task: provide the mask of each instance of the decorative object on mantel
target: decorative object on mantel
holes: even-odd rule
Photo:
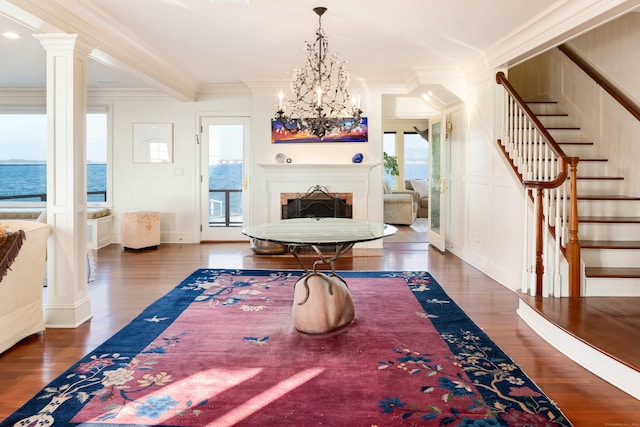
[[[278,153],[275,158],[277,163],[284,163],[286,159],[286,155],[282,153]]]
[[[275,117],[272,121],[272,142],[318,142],[323,141],[366,142],[367,138],[366,118],[362,117],[359,97],[350,97],[347,88],[349,81],[349,75],[344,61],[340,60],[337,54],[329,54],[327,38],[323,29],[321,19],[327,8],[317,6],[313,11],[319,16],[319,26],[316,32],[316,39],[314,43],[305,42],[307,57],[303,67],[295,70],[291,87],[294,97],[283,106],[284,92],[280,91],[278,107]]]
[[[363,161],[364,157],[362,153],[356,153],[352,158],[352,162],[355,163],[360,163]]]

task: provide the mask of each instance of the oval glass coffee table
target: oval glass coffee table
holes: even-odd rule
[[[305,275],[297,281],[294,291],[293,313],[294,325],[299,331],[310,333],[326,333],[352,322],[355,317],[355,311],[346,282],[335,272],[335,261],[357,243],[371,241],[395,234],[398,230],[393,226],[383,223],[347,218],[293,218],[245,227],[242,233],[252,238],[285,245],[289,253],[294,256],[305,271]],[[299,256],[299,251],[306,247],[311,248],[318,256],[310,271]],[[328,274],[317,271],[318,265],[329,264],[332,272]],[[330,256],[321,252],[323,247],[335,247],[335,252]]]

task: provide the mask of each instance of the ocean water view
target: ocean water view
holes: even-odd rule
[[[242,189],[242,184],[243,166],[241,162],[230,162],[228,163],[220,163],[214,166],[212,165],[209,166],[209,189],[229,189],[238,190]]]
[[[47,174],[46,165],[42,163],[34,164],[18,163],[20,164],[0,164],[0,202],[42,202],[47,190]],[[242,190],[242,163],[235,162],[233,163],[223,163],[213,166],[209,166],[209,190]],[[107,169],[107,164],[89,163],[87,167],[87,193],[98,192],[100,194],[87,194],[87,202],[104,202],[106,197]],[[210,216],[224,219],[226,207],[225,192],[212,192],[209,194]],[[240,192],[231,192],[229,196],[229,210],[232,216],[239,217],[242,213],[242,200]]]
[[[0,164],[0,197],[5,201],[9,201],[13,202],[18,201],[28,202],[41,201],[41,195],[46,194],[46,165],[42,163],[36,164],[21,164]],[[87,165],[87,192],[102,192],[103,194],[93,194],[88,197],[88,201],[104,201],[104,192],[106,192],[106,164],[94,164],[92,163]],[[19,198],[11,199],[10,196],[24,196],[27,195],[34,196],[29,198]]]
[[[40,202],[42,197],[46,192],[46,164],[0,164],[0,201],[9,202]],[[241,162],[229,162],[209,166],[209,190],[242,190],[243,166]],[[88,194],[88,202],[104,202],[106,191],[106,164],[97,164],[89,163],[87,167],[87,182],[88,192],[100,192],[100,194]],[[428,172],[428,164],[420,162],[406,165],[405,178],[427,178]],[[211,206],[211,212],[218,216],[226,209],[225,192],[210,192],[210,199],[215,201]],[[241,215],[241,193],[233,192],[229,195],[230,212],[234,215]],[[11,196],[24,196],[31,195],[32,197],[11,198]]]
[[[42,163],[34,164],[0,164],[0,197],[4,201],[16,202],[14,201],[32,202],[41,201],[41,195],[46,194],[46,165]],[[209,188],[216,190],[225,190],[229,189],[238,190],[242,189],[242,163],[222,163],[215,166],[209,166]],[[89,163],[87,167],[87,192],[106,192],[106,164],[99,164]],[[87,201],[104,202],[104,194],[90,194]],[[13,196],[24,196],[33,195],[29,198],[9,198]],[[232,209],[239,208],[239,199],[235,207],[232,202]],[[215,195],[217,199],[220,195],[224,197],[223,193]]]

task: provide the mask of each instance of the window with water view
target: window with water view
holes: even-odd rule
[[[46,113],[24,113],[0,114],[0,204],[9,205],[44,206],[46,199],[46,186],[47,130]],[[107,112],[91,113],[87,115],[87,203],[107,202]]]

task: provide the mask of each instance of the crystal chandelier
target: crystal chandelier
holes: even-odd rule
[[[305,133],[309,135],[314,135],[321,140],[326,136],[333,136],[354,131],[359,128],[362,122],[362,112],[360,108],[360,100],[349,96],[347,89],[349,74],[346,68],[345,62],[339,60],[337,54],[329,54],[327,39],[321,25],[322,15],[328,10],[323,7],[315,7],[314,12],[319,16],[319,26],[316,32],[316,38],[314,43],[305,42],[306,60],[302,68],[294,70],[293,80],[291,86],[294,97],[283,106],[284,96],[282,90],[279,95],[279,102],[274,121],[281,129],[294,135]]]

